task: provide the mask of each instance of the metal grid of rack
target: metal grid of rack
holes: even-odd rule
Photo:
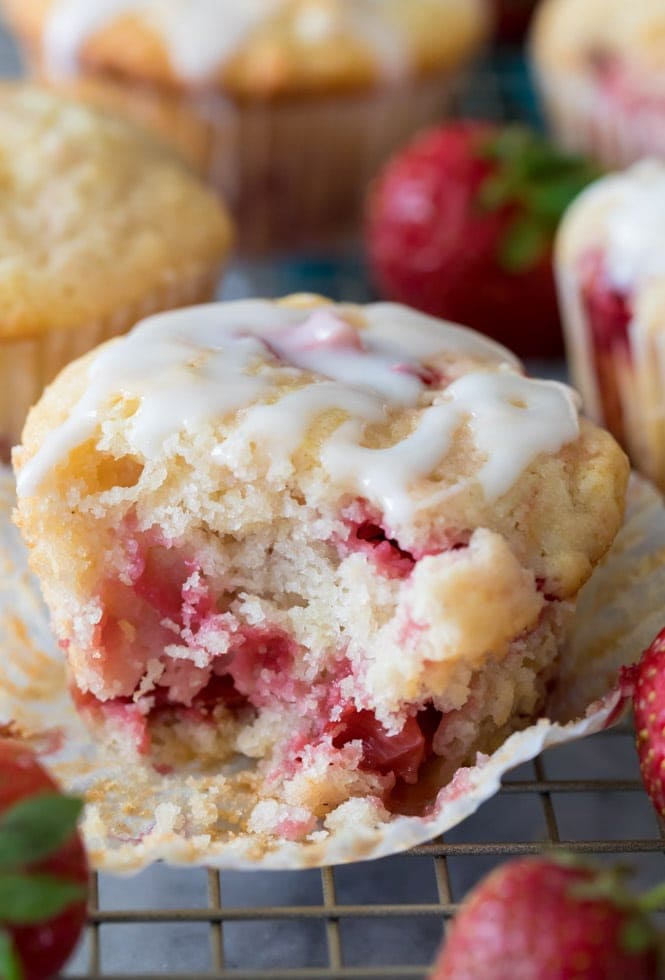
[[[68,976],[91,978],[146,980],[177,976],[194,980],[232,978],[239,980],[353,980],[425,979],[446,928],[465,894],[489,869],[510,857],[560,848],[593,857],[601,862],[617,860],[634,868],[636,885],[646,887],[665,877],[665,836],[640,783],[631,730],[626,726],[550,752],[508,775],[500,793],[473,817],[445,836],[401,856],[359,865],[289,873],[255,873],[191,871],[154,867],[135,880],[94,876],[87,938]]]

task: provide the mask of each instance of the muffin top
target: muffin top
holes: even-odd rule
[[[624,62],[642,70],[659,72],[665,70],[665,5],[662,0],[564,0],[543,0],[535,18],[532,36],[535,57],[540,65],[554,69],[576,69],[600,66],[617,61]]]
[[[578,265],[592,255],[602,259],[603,274],[612,288],[618,292],[632,297],[631,306],[634,319],[643,328],[663,331],[662,311],[665,304],[665,163],[650,158],[634,165],[626,171],[601,178],[581,194],[566,213],[558,234],[557,249],[558,261],[563,268]]]
[[[215,197],[180,162],[131,125],[31,86],[0,85],[0,339],[33,337],[52,329],[73,329],[141,301],[153,291],[167,288],[175,279],[200,276],[213,269],[229,249],[231,237],[230,221]]]
[[[265,97],[363,89],[385,79],[391,80],[458,66],[486,36],[489,20],[486,0],[256,0],[107,0],[102,4],[84,0],[1,0],[9,20],[32,48],[40,46],[48,73],[59,76],[74,73],[79,63],[87,68],[176,85],[219,85],[239,95]]]
[[[90,493],[130,494],[140,494],[140,488],[181,481],[183,460],[195,461],[197,486],[215,486],[228,509],[237,498],[245,523],[253,506],[257,522],[269,520],[302,499],[321,513],[336,514],[360,505],[416,556],[440,550],[443,541],[465,541],[477,527],[502,533],[522,562],[532,568],[547,594],[564,597],[574,594],[612,542],[622,519],[628,465],[612,438],[579,417],[576,395],[564,385],[527,378],[510,352],[478,334],[394,304],[334,305],[320,298],[303,296],[279,302],[253,301],[210,305],[149,318],[123,339],[108,344],[65,369],[30,415],[16,459],[19,496],[74,492],[81,479]],[[110,491],[106,483],[119,464],[126,476]]]

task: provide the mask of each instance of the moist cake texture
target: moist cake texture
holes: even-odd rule
[[[526,378],[510,352],[475,333],[392,304],[335,305],[317,297],[299,296],[278,302],[256,301],[211,305],[153,317],[64,370],[33,411],[14,457],[18,481],[17,517],[68,660],[74,698],[98,736],[163,766],[250,760],[262,779],[252,827],[286,837],[301,838],[351,798],[371,798],[379,809],[421,811],[455,770],[537,717],[553,682],[578,591],[609,547],[621,523],[628,467],[614,439],[579,416],[576,395],[563,385]]]

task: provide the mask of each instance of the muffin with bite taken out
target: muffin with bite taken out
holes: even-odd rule
[[[72,690],[80,712],[100,739],[161,766],[206,759],[216,765],[240,755],[250,760],[247,787],[258,795],[249,826],[282,837],[304,837],[342,806],[370,799],[379,811],[421,812],[458,768],[537,718],[557,671],[579,590],[609,547],[622,522],[628,467],[614,439],[579,416],[576,395],[564,385],[527,378],[509,351],[476,333],[393,304],[354,306],[303,295],[276,302],[254,300],[205,306],[153,317],[67,368],[32,411],[14,459],[18,483],[18,519],[68,661]]]

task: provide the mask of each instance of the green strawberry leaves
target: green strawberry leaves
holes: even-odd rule
[[[50,791],[18,801],[0,817],[0,922],[12,925],[27,925],[51,919],[69,906],[85,897],[85,888],[77,883],[39,872],[24,872],[20,869],[31,866],[57,853],[73,836],[83,804],[81,800]],[[3,951],[0,932],[0,966],[4,964],[9,954]]]
[[[14,869],[40,861],[54,854],[73,836],[83,804],[79,799],[61,795],[55,792],[47,792],[21,800],[4,813],[0,820],[0,872]]]
[[[528,271],[546,256],[563,213],[570,203],[589,183],[600,175],[599,170],[583,158],[562,153],[541,136],[524,126],[506,126],[480,144],[480,156],[493,163],[492,171],[479,188],[478,203],[483,210],[494,211],[504,208],[515,208],[515,214],[499,246],[498,259],[502,267],[508,272],[517,274]]]
[[[657,934],[653,926],[644,914],[637,914],[628,919],[621,930],[620,940],[622,948],[628,953],[638,954],[654,947],[657,942]]]
[[[11,938],[6,932],[0,931],[0,977],[4,980],[24,980],[24,975],[22,967]]]
[[[6,924],[21,926],[50,920],[62,912],[71,905],[83,899],[86,893],[85,887],[77,883],[45,874],[25,874],[14,872],[0,874],[0,921]]]
[[[506,271],[518,274],[530,268],[546,252],[551,240],[538,221],[527,215],[516,218],[500,243],[498,255],[502,266]]]

